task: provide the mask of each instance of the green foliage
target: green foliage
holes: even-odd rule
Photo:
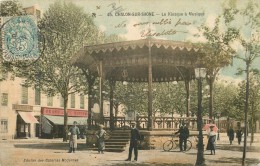
[[[11,0],[7,1],[0,2],[0,16],[3,17],[12,16],[16,16],[25,15],[26,14],[24,10],[23,9],[22,5],[16,0],[11,1]]]
[[[71,65],[71,57],[82,47],[82,43],[89,44],[93,43],[94,34],[99,32],[93,22],[92,18],[84,12],[83,8],[78,7],[71,3],[54,2],[46,12],[38,24],[40,31],[44,38],[43,53],[38,61],[24,70],[21,70],[22,76],[26,77],[28,85],[38,86],[45,92],[50,95],[60,94],[64,99],[68,98],[68,94],[83,90],[82,83],[86,83],[86,80],[81,76],[82,72],[77,68]]]
[[[105,36],[104,43],[110,43],[114,42],[125,41],[125,39],[120,37],[121,36],[119,36],[115,34],[112,34],[108,36]]]
[[[250,74],[249,85],[250,83],[249,94],[249,109],[248,107],[249,112],[248,112],[251,117],[252,119],[253,117],[253,121],[259,120],[260,111],[260,77],[258,73],[258,70],[257,72],[251,71]],[[239,83],[239,92],[236,98],[235,99],[234,103],[239,113],[240,118],[239,119],[239,120],[243,120],[244,119],[243,115],[245,107],[245,105],[246,83],[244,80],[240,85]]]
[[[182,115],[186,114],[186,96],[184,83],[180,82],[177,84],[170,82],[168,83],[153,83],[153,115],[159,116],[170,115],[173,113],[178,113]],[[134,110],[141,115],[148,115],[148,94],[147,89],[148,91],[147,83],[128,83],[124,86],[122,82],[117,82],[115,87],[114,96],[116,104],[123,104],[125,107],[125,111]],[[195,98],[193,103],[192,101],[192,112],[196,111],[196,104],[197,94],[194,94]]]
[[[259,2],[257,4],[257,2],[250,0],[248,0],[243,8],[239,9],[235,8],[233,9],[237,11],[233,16],[235,20],[231,24],[230,22],[230,27],[236,29],[239,33],[238,37],[235,39],[241,44],[239,45],[243,48],[241,50],[237,50],[236,57],[237,58],[244,60],[250,66],[255,59],[256,58],[260,56],[260,33],[259,35],[260,29],[260,22],[259,15],[260,17]],[[230,8],[232,7],[228,7],[226,8]]]
[[[142,83],[132,83],[128,82],[127,85],[124,85],[123,82],[117,82],[115,87],[114,98],[116,99],[115,102],[117,104],[121,104],[125,106],[125,111],[131,111],[133,110],[140,114],[147,114],[147,102],[148,104],[147,96],[147,92],[143,92],[143,88],[144,90],[146,88],[146,84]]]
[[[206,23],[202,24],[199,28],[200,33],[202,33],[206,40],[206,43],[200,43],[202,50],[202,55],[201,62],[203,66],[207,69],[207,75],[206,80],[209,85],[210,91],[209,96],[210,96],[209,100],[213,102],[209,102],[209,115],[212,115],[214,111],[214,106],[215,100],[213,100],[214,87],[214,83],[217,75],[220,69],[225,66],[230,65],[232,62],[235,51],[230,45],[239,35],[239,31],[235,28],[230,26],[230,22],[234,21],[234,16],[238,11],[232,8],[225,8],[224,6],[222,13],[215,18],[213,27],[208,26]],[[235,3],[234,1],[230,1],[230,5],[233,7]]]
[[[215,83],[214,95],[215,93],[214,98],[215,103],[214,106],[214,111],[215,113],[220,112],[222,117],[223,116],[230,117],[235,119],[240,120],[242,115],[242,114],[238,112],[241,111],[237,109],[234,104],[234,99],[236,98],[238,91],[238,87],[232,83],[217,83],[216,85]]]

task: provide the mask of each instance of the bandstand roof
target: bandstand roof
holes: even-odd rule
[[[73,64],[81,68],[86,68],[90,70],[94,73],[98,74],[100,63],[102,60],[103,71],[105,79],[112,79],[116,81],[143,82],[148,82],[148,74],[149,54],[151,55],[152,69],[152,74],[153,82],[161,82],[180,81],[185,78],[190,80],[195,78],[194,72],[194,68],[199,65],[201,56],[202,54],[198,46],[193,45],[192,43],[153,39],[149,38],[149,39],[136,40],[111,43],[88,46],[83,46],[79,52],[72,58],[72,64]]]

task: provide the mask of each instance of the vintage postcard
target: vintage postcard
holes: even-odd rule
[[[0,24],[1,28],[0,59],[0,166],[31,166],[82,165],[89,166],[130,165],[215,166],[236,166],[243,165],[260,166],[260,87],[259,66],[260,58],[260,0],[234,0],[225,1],[213,0],[60,0],[0,0]]]

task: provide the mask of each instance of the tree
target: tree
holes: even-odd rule
[[[241,113],[239,112],[240,110],[236,108],[234,104],[234,100],[236,99],[238,92],[238,86],[233,83],[221,82],[216,82],[214,86],[214,103],[215,101],[214,108],[215,112],[219,112],[222,117],[226,117],[238,120],[241,120]],[[229,125],[226,127],[229,128]],[[216,113],[215,116],[217,116]]]
[[[38,24],[38,26],[45,40],[45,48],[41,57],[32,65],[27,67],[26,70],[20,70],[20,74],[28,79],[26,81],[29,86],[37,86],[44,92],[52,96],[56,94],[60,94],[64,102],[64,124],[63,141],[67,141],[67,137],[68,127],[67,122],[68,118],[67,111],[68,99],[69,95],[78,92],[82,92],[87,88],[83,85],[87,82],[82,75],[82,71],[76,67],[72,66],[71,61],[72,56],[82,47],[82,44],[91,44],[95,41],[93,39],[97,31],[97,28],[89,14],[85,13],[83,8],[81,8],[72,3],[56,2],[50,6]]]
[[[199,28],[200,31],[206,39],[207,40],[206,44],[202,44],[203,51],[205,55],[202,59],[203,64],[207,70],[207,73],[206,80],[209,86],[209,118],[212,119],[214,110],[213,111],[214,106],[213,104],[214,94],[213,92],[215,79],[221,68],[228,65],[232,63],[232,58],[235,52],[234,51],[231,47],[230,44],[238,35],[238,30],[234,28],[229,26],[230,22],[233,21],[233,17],[229,17],[231,13],[232,14],[234,14],[238,11],[234,10],[228,10],[224,9],[222,14],[221,14],[215,19],[215,23],[213,28],[209,27],[206,23],[202,24]],[[224,26],[224,31],[223,29]]]
[[[251,117],[249,123],[251,131],[251,139],[250,144],[251,146],[254,141],[254,133],[256,122],[259,118],[257,115],[259,111],[260,107],[260,88],[259,86],[260,82],[259,75],[259,71],[257,70],[251,70],[249,80],[250,87],[249,88],[248,115]],[[237,109],[241,111],[239,112],[243,112],[244,107],[245,109],[244,97],[246,94],[245,88],[246,86],[246,81],[243,81],[239,86],[240,90],[239,90],[240,92],[238,96],[237,97]],[[245,119],[244,118],[243,116],[241,120]]]
[[[13,16],[17,16],[24,15],[26,14],[21,4],[16,0],[12,0],[8,1],[5,1],[1,2],[0,7],[0,13],[1,17]]]
[[[247,133],[248,109],[249,111],[250,81],[249,83],[250,73],[253,61],[260,56],[260,34],[259,36],[260,28],[260,23],[259,16],[260,18],[259,2],[251,1],[253,0],[248,0],[241,10],[237,8],[236,4],[231,1],[225,8],[228,17],[232,18],[232,24],[229,24],[229,26],[235,28],[239,31],[239,35],[236,41],[239,43],[235,45],[239,45],[240,49],[237,48],[236,58],[237,58],[245,62],[245,70],[239,68],[239,73],[245,72],[246,76],[246,92],[245,97],[244,118],[245,128],[243,133]],[[242,161],[242,165],[245,165],[246,154],[247,142],[247,138],[246,134],[244,134],[244,145]],[[232,13],[228,11],[237,11],[236,13]]]

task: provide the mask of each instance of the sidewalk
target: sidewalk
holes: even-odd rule
[[[99,154],[95,151],[87,150],[84,139],[80,139],[77,153],[67,153],[68,149],[68,143],[62,141],[62,139],[24,139],[20,140],[1,140],[0,145],[1,149],[0,154],[0,166],[26,166],[30,165],[37,166],[56,166],[61,164],[63,166],[109,166],[113,165],[117,166],[140,165],[148,166],[152,165],[165,166],[192,166],[195,164],[197,156],[197,149],[192,149],[188,152],[184,153],[176,151],[165,152],[161,150],[139,150],[139,157],[137,162],[131,161],[124,161],[128,155],[128,150],[120,153],[112,152],[107,152],[104,154]],[[236,140],[233,145],[229,145],[228,137],[223,133],[220,134],[220,139],[217,143],[217,148],[216,155],[209,155],[210,152],[206,151],[203,153],[206,160],[206,164],[209,166],[241,166],[243,143],[239,146]],[[260,166],[260,148],[259,144],[260,140],[260,134],[256,134],[257,143],[250,147],[248,143],[247,164],[251,166]],[[250,137],[248,137],[248,141],[250,141]]]

